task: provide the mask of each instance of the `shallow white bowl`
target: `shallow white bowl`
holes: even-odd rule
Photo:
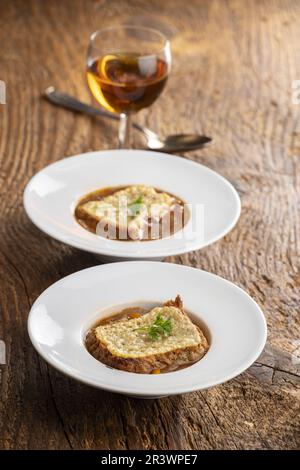
[[[32,222],[43,231],[58,240],[80,249],[101,255],[107,260],[142,259],[158,259],[199,249],[214,242],[230,231],[238,220],[240,213],[240,200],[238,194],[229,182],[216,173],[204,166],[176,156],[153,152],[137,150],[114,150],[110,151],[93,152],[63,159],[44,168],[31,179],[24,191],[24,207]],[[203,219],[192,216],[183,231],[165,239],[144,242],[138,241],[123,241],[109,240],[91,233],[78,224],[73,215],[77,201],[86,194],[97,189],[109,186],[131,185],[134,184],[144,184],[153,186],[173,194],[195,207],[198,203],[203,205]],[[194,236],[190,236],[192,226]]]
[[[233,378],[249,367],[261,353],[265,343],[267,331],[265,318],[257,304],[240,288],[218,276],[193,268],[166,263],[136,261],[103,265],[83,270],[62,279],[51,286],[38,298],[32,307],[28,321],[28,329],[31,341],[40,355],[53,366],[67,375],[87,384],[103,389],[124,394],[148,398],[184,393],[211,387]],[[169,299],[174,298],[177,294],[181,295],[186,309],[196,321],[202,322],[210,336],[210,349],[200,361],[189,367],[178,371],[157,375],[136,374],[109,368],[91,356],[84,347],[85,332],[99,319],[128,306],[136,306],[141,303],[160,304]]]

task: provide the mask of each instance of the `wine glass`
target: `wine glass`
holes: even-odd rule
[[[130,119],[132,114],[151,105],[157,98],[165,86],[171,65],[171,53],[169,40],[160,32],[150,28],[139,26],[121,25],[106,28],[92,33],[88,47],[87,62],[87,79],[90,90],[97,101],[107,110],[120,115],[119,134],[119,148],[129,147]]]

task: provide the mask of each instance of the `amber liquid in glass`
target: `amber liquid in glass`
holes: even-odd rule
[[[131,53],[129,54],[109,54],[93,62],[88,66],[87,73],[87,78],[90,89],[96,100],[104,107],[111,112],[124,113],[128,114],[149,106],[154,102],[163,89],[167,81],[168,67],[165,61],[154,56],[145,56]]]

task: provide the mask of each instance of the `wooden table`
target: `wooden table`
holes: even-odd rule
[[[1,1],[0,79],[5,81],[7,90],[6,105],[0,105],[0,156],[1,160],[0,237],[1,314],[0,337],[6,344],[7,365],[1,365],[0,446],[5,449],[183,449],[290,449],[299,447],[299,365],[300,205],[300,105],[292,103],[292,80],[300,79],[299,30],[300,1],[296,0],[192,0],[135,0],[129,1],[57,0]],[[98,263],[93,255],[77,251],[53,240],[34,227],[25,214],[22,203],[22,192],[29,178],[46,165],[68,155],[116,146],[116,125],[56,108],[40,98],[41,92],[51,84],[86,101],[91,101],[84,74],[85,52],[90,31],[134,16],[140,23],[145,15],[153,21],[153,15],[177,33],[173,42],[174,69],[166,90],[155,106],[137,115],[136,119],[163,134],[185,131],[203,132],[215,138],[211,147],[185,156],[213,168],[231,181],[239,192],[242,202],[242,215],[235,229],[222,240],[203,250],[167,260],[176,263],[199,267],[225,277],[246,289],[262,307],[268,321],[269,337],[265,353],[247,372],[225,384],[206,391],[153,401],[136,400],[99,391],[70,380],[50,367],[36,354],[28,339],[26,321],[30,306],[42,291],[63,276]],[[140,147],[144,144],[135,134],[134,147]]]

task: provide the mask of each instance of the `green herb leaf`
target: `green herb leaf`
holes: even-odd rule
[[[139,196],[136,200],[131,203],[130,202],[130,206],[132,205],[141,204],[143,203],[143,199],[142,196]]]
[[[139,328],[139,331],[142,331],[148,334],[149,337],[153,340],[157,340],[170,335],[172,330],[172,322],[171,318],[169,318],[165,319],[161,314],[158,314],[154,322],[151,326]]]
[[[141,208],[143,204],[143,200],[142,196],[139,196],[136,200],[129,204],[128,205],[129,214],[132,216],[135,216],[140,214]]]

